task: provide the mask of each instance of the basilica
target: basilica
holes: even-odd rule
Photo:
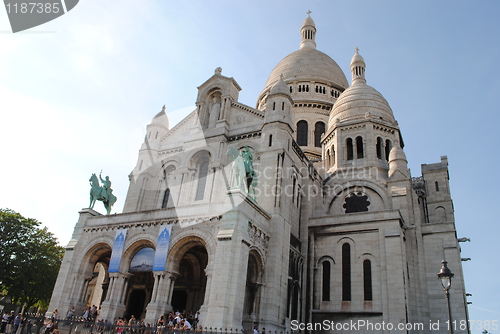
[[[350,64],[350,80],[333,59],[316,48],[316,26],[309,14],[300,28],[300,48],[282,59],[272,71],[254,107],[237,102],[240,86],[234,78],[225,76],[220,68],[198,87],[195,109],[177,125],[170,127],[165,107],[152,118],[134,168],[129,175],[129,187],[122,214],[105,215],[91,208],[82,209],[66,251],[49,307],[62,313],[74,306],[77,311],[96,304],[103,320],[134,316],[150,323],[172,311],[200,312],[199,326],[237,331],[263,328],[273,333],[302,332],[317,324],[370,323],[378,327],[332,328],[315,327],[313,333],[430,333],[437,322],[444,333],[449,316],[446,297],[437,275],[444,259],[455,274],[449,296],[451,315],[456,322],[467,321],[467,305],[460,253],[449,186],[448,161],[446,155],[434,163],[421,165],[421,175],[412,176],[407,165],[402,134],[389,103],[378,91],[370,86],[365,61],[357,48]],[[467,328],[457,325],[454,333],[468,333]]]

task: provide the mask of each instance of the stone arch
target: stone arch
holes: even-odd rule
[[[248,326],[254,325],[259,318],[261,293],[263,283],[264,271],[264,262],[260,252],[257,248],[253,247],[249,249],[246,273],[245,294],[243,308],[243,317],[242,326],[245,328],[252,328]]]
[[[352,192],[360,191],[369,193],[370,207],[370,211],[377,211],[390,209],[390,203],[389,198],[384,190],[374,183],[367,181],[356,181],[356,186],[349,182],[341,185],[333,185],[332,183],[326,187],[326,196],[332,198],[327,202],[329,203],[326,209],[326,214],[342,214],[346,212],[340,210],[342,207],[344,199]]]
[[[155,249],[156,249],[156,244],[150,236],[142,235],[137,236],[133,236],[130,240],[126,246],[122,256],[122,260],[120,266],[120,271],[127,272],[129,268],[131,262],[134,257],[141,249],[149,247]]]
[[[443,223],[447,222],[446,211],[446,209],[442,206],[437,206],[435,210],[436,220],[437,218],[436,222],[441,223]]]
[[[168,254],[167,261],[166,270],[174,272],[179,272],[179,267],[180,261],[182,257],[190,248],[194,246],[199,245],[203,247],[207,250],[208,258],[210,261],[211,255],[215,248],[215,245],[212,246],[204,240],[206,236],[202,236],[194,234],[192,230],[183,235],[178,235],[181,233],[176,233],[172,232],[171,247]]]
[[[109,276],[107,271],[110,260],[113,240],[105,240],[111,238],[102,237],[94,243],[88,246],[82,253],[83,255],[80,260],[76,259],[75,263],[79,263],[79,269],[75,268],[77,272],[81,273],[74,282],[73,290],[75,295],[70,297],[74,298],[74,301],[90,307],[92,302],[100,304],[106,296],[109,283]],[[97,296],[94,301],[94,295]]]
[[[335,264],[336,263],[333,257],[329,255],[325,255],[323,256],[322,256],[316,261],[315,266],[314,268],[318,268],[318,267],[321,263],[325,261],[329,261],[333,264]]]
[[[171,159],[166,162],[162,163],[161,168],[162,172],[161,174],[164,180],[166,180],[170,174],[176,171],[179,167],[179,163],[175,160],[173,160]]]
[[[154,280],[151,268],[146,270],[142,269],[138,271],[130,271],[131,264],[136,254],[143,249],[148,248],[155,250],[156,246],[151,235],[138,234],[127,238],[125,248],[120,265],[120,272],[128,273],[126,286],[124,286],[124,290],[125,318],[129,318],[133,315],[138,319],[145,315],[147,306],[151,300],[152,294],[154,287]]]
[[[318,271],[316,280],[316,289],[315,287],[317,298],[322,302],[328,302],[332,300],[332,293],[333,289],[332,284],[334,282],[333,275],[335,267],[335,260],[330,256],[323,256],[319,258],[316,264],[316,267]]]
[[[205,199],[206,189],[208,177],[210,173],[210,163],[212,159],[212,153],[207,149],[202,149],[192,154],[189,160],[189,165],[194,171],[191,177],[192,177],[191,182],[194,182],[195,187],[194,190],[194,194],[190,195],[190,198],[196,201]]]
[[[101,237],[92,244],[82,251],[83,257],[76,263],[80,263],[79,271],[87,275],[91,275],[95,265],[100,259],[108,259],[107,263],[109,266],[109,259],[111,255],[112,245],[115,240],[111,238]]]
[[[195,151],[194,151],[189,155],[186,158],[187,165],[191,167],[195,167],[200,164],[201,161],[206,160],[210,161],[213,155],[210,149],[210,147],[203,147],[205,148]]]
[[[191,235],[177,240],[170,250],[167,262],[167,270],[172,272],[173,281],[172,294],[168,297],[172,307],[176,311],[180,311],[185,310],[189,312],[197,312],[203,304],[206,290],[207,278],[205,271],[209,262],[209,251],[204,240],[200,237]]]
[[[377,257],[370,253],[365,253],[358,257],[359,264],[361,267],[361,272],[363,293],[364,309],[372,309],[373,302],[377,303],[379,297],[379,293],[378,288],[380,285],[380,280],[379,276],[380,272],[379,267],[379,262]],[[366,261],[370,261],[370,271],[369,276],[366,271],[367,267]]]

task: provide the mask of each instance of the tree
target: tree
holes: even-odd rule
[[[12,303],[22,305],[27,308],[39,303],[47,303],[52,293],[64,252],[64,248],[58,245],[58,241],[46,227],[42,228],[36,219],[26,218],[16,212],[9,209],[0,209],[0,290],[3,295],[7,295],[12,299]]]

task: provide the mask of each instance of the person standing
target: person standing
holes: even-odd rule
[[[16,334],[21,323],[22,318],[22,314],[21,313],[17,313],[19,314],[14,318],[13,325],[13,334]]]
[[[4,312],[4,314],[2,316],[0,331],[2,333],[6,333],[6,328],[8,321],[9,314],[8,316],[7,312]]]

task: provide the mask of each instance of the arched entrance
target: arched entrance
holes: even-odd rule
[[[171,304],[174,311],[184,311],[194,313],[199,310],[204,301],[206,282],[205,269],[208,262],[208,254],[206,248],[199,242],[191,242],[182,249],[187,249],[179,260],[178,271],[179,274],[175,281],[174,287],[171,300]]]
[[[85,277],[83,287],[81,291],[78,295],[78,299],[74,300],[83,307],[81,308],[88,307],[95,305],[98,309],[105,299],[108,291],[109,281],[108,269],[111,255],[111,247],[103,242],[92,247],[88,252],[85,258],[88,259],[81,263],[85,265],[82,268],[85,273]]]
[[[247,273],[245,291],[245,297],[243,313],[243,328],[253,328],[253,326],[258,325],[260,301],[261,288],[262,284],[263,267],[260,255],[255,250],[251,250],[248,258]]]
[[[126,319],[130,319],[132,315],[139,320],[143,318],[146,314],[146,308],[151,299],[154,283],[152,268],[155,250],[150,247],[144,247],[137,252],[133,257],[129,267],[129,274],[131,274],[128,281],[128,285],[125,302],[126,308],[124,316]]]

